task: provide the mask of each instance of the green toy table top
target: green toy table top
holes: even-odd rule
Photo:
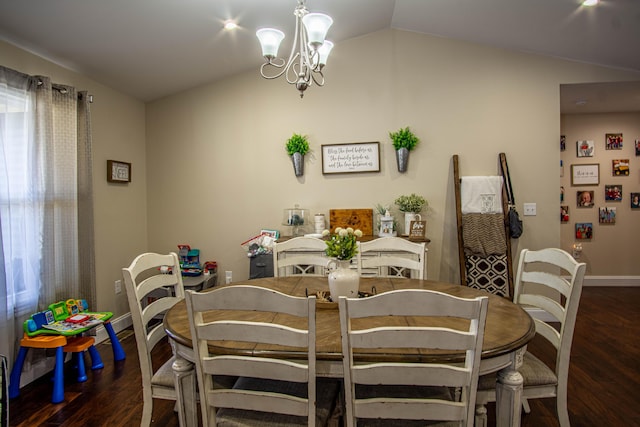
[[[43,325],[42,328],[33,331],[29,331],[25,324],[24,330],[29,337],[31,337],[43,334],[71,336],[77,335],[87,331],[103,323],[108,320],[113,316],[113,312],[83,312],[79,314],[88,316],[87,319],[78,323],[69,322],[65,320],[58,320],[48,324]]]

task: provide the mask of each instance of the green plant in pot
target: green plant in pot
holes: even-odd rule
[[[389,137],[391,138],[394,148],[396,151],[396,155],[398,171],[402,173],[406,172],[408,164],[409,152],[413,150],[420,141],[418,137],[407,127],[406,128],[402,128],[395,132],[389,132]]]
[[[405,223],[404,234],[409,234],[411,221],[421,221],[421,217],[419,214],[428,204],[427,200],[423,197],[414,193],[400,196],[393,202],[398,206],[399,210],[405,213]]]
[[[294,133],[287,141],[285,147],[288,154],[291,158],[293,163],[295,175],[298,176],[302,176],[304,172],[304,156],[310,149],[307,137],[303,135]]]

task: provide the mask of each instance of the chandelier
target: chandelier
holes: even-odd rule
[[[261,65],[260,71],[263,78],[274,79],[284,75],[288,83],[295,85],[302,98],[306,89],[314,83],[319,86],[324,86],[324,76],[322,72],[330,52],[333,47],[333,43],[324,39],[326,34],[333,21],[330,16],[319,13],[309,13],[305,5],[305,0],[298,0],[298,5],[295,9],[296,24],[293,44],[288,60],[277,57],[278,49],[285,35],[282,31],[271,28],[259,29],[256,34],[261,44],[263,57],[267,61]]]

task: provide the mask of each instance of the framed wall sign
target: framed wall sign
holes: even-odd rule
[[[599,164],[582,164],[578,165],[571,165],[571,185],[599,185]]]
[[[370,142],[368,143],[334,144],[328,145],[322,145],[322,170],[323,174],[347,173],[370,172],[380,172],[380,166],[379,142]]]
[[[112,160],[107,160],[107,181],[117,183],[126,183],[131,182],[131,163],[124,162]]]

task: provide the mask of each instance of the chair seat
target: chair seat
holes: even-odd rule
[[[172,367],[175,357],[173,357],[167,361],[156,371],[152,377],[151,382],[152,386],[157,386],[169,388],[174,388],[175,385],[174,374]]]
[[[523,377],[524,382],[523,385],[524,388],[530,387],[552,385],[557,385],[558,382],[557,377],[551,369],[539,359],[529,352],[526,352],[524,356],[522,365],[518,370]],[[485,375],[480,377],[478,386],[478,390],[490,390],[495,389],[496,381],[496,374]]]
[[[242,410],[227,408],[222,408],[216,412],[217,427],[285,427],[308,426],[306,417],[300,417],[281,414]],[[338,381],[324,378],[317,378],[316,398],[316,426],[326,426],[336,404],[339,389],[341,385]],[[307,397],[307,383],[297,383],[254,378],[240,377],[233,388],[260,391],[271,391],[293,395],[299,397]]]

